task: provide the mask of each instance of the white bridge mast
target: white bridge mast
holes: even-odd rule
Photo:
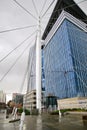
[[[41,25],[40,16],[39,18],[38,25],[37,36],[36,49],[36,99],[37,109],[39,110],[39,114],[41,114]]]

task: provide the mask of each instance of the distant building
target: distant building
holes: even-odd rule
[[[27,88],[27,92],[24,96],[23,100],[23,104],[24,108],[30,109],[29,110],[37,108],[36,107],[36,45],[35,45],[31,47],[29,53],[29,57],[28,61],[29,59],[28,64],[28,79]]]
[[[36,109],[36,90],[33,90],[25,94],[23,100],[23,104],[24,108],[26,108],[30,110]],[[44,96],[42,92],[42,107],[44,103],[43,100]]]
[[[24,96],[23,103],[24,107],[29,108],[27,109],[32,109],[30,108],[35,109],[36,109],[36,45],[35,45],[31,47],[29,52],[29,56],[28,71],[28,81],[27,92]],[[44,91],[45,90],[44,85],[44,77],[45,79],[44,74],[43,63],[44,65],[43,60],[44,60],[43,57],[43,46],[44,46],[42,42],[42,47],[41,48],[42,52],[41,50],[42,58],[42,79],[41,83],[42,81],[41,88],[42,86],[42,91]]]
[[[24,95],[23,104],[24,107],[30,110],[35,109],[36,109],[36,90],[33,90],[29,92]]]
[[[15,104],[23,104],[23,96],[25,95],[18,93],[13,93],[12,100]]]
[[[2,91],[0,91],[0,102],[5,103],[6,103],[6,94]]]
[[[0,91],[0,109],[6,108],[6,94],[2,91]]]
[[[29,51],[29,58],[28,61],[29,59],[28,66],[28,81],[27,92],[29,92],[36,89],[36,45],[35,45],[31,47]]]

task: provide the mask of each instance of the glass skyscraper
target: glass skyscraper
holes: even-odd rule
[[[29,56],[28,59],[29,57],[28,62],[28,81],[27,92],[31,92],[31,91],[36,89],[36,44],[35,44],[30,48],[29,52]]]
[[[51,95],[56,96],[59,98],[68,98],[80,96],[81,97],[86,97],[87,95],[87,31],[86,24],[80,21],[76,18],[70,14],[64,11],[62,11],[62,12],[52,28],[45,40],[44,55],[44,64],[45,82],[45,91],[47,96],[51,94]]]
[[[32,46],[29,51],[28,67],[28,81],[27,92],[31,92],[32,90],[36,90],[36,44]],[[42,91],[44,91],[45,89],[44,81],[45,83],[44,79],[45,81],[44,68],[44,56],[43,52],[44,54],[43,49],[44,45],[42,43],[41,50],[41,62],[42,66],[40,67],[42,68],[41,73],[42,71],[41,79],[41,83]]]

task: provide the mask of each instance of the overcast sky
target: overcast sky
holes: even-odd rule
[[[6,30],[14,28],[18,28],[28,26],[35,25],[37,24],[37,20],[32,17],[15,3],[14,0],[0,0],[0,31]],[[3,80],[0,81],[0,89],[9,94],[15,92],[21,92],[18,90],[20,90],[24,75],[27,65],[29,50],[29,48],[28,48],[12,69]],[[37,29],[36,25],[35,27],[33,27],[17,31],[10,32],[0,33],[0,59],[1,59],[24,40]],[[30,46],[34,43],[35,37],[35,33],[31,38],[26,41],[26,42],[3,61],[0,64],[0,80],[12,65],[18,57],[23,51],[30,42]],[[36,7],[38,12],[40,12],[43,6],[43,5],[45,1],[45,6],[42,13],[43,14],[53,0],[17,0],[20,4],[24,7],[36,17],[38,17],[34,7],[32,1],[34,1]],[[50,16],[54,6],[57,0],[55,0],[55,1],[53,5],[47,13],[43,20],[42,21],[42,28],[44,29],[48,20]],[[80,6],[84,11],[87,15],[87,1],[81,3]],[[24,85],[23,92],[24,93],[26,92],[27,80],[26,78],[26,81]],[[77,2],[83,1],[81,0],[74,0]],[[43,31],[42,32],[43,34]]]

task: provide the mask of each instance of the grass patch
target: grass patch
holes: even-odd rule
[[[23,112],[23,109],[24,108],[19,108],[21,109],[17,109],[19,110],[17,111],[19,115]],[[24,110],[25,111],[25,115],[30,115],[30,111],[27,109]]]
[[[78,112],[87,112],[87,110],[85,109],[78,108],[74,108],[72,109],[61,109],[60,111],[62,114],[62,115],[66,112],[71,112],[69,111],[73,112],[75,111]],[[60,110],[58,110],[50,112],[51,115],[59,115],[59,111]]]

